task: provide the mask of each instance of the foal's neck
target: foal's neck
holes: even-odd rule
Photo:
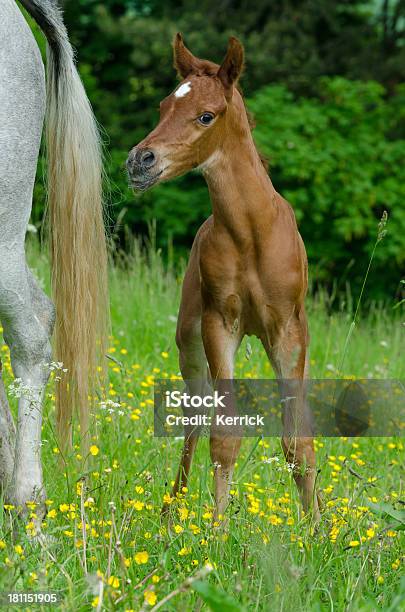
[[[231,233],[245,240],[249,238],[249,233],[254,234],[260,233],[266,225],[273,220],[275,212],[275,201],[276,192],[256,149],[246,117],[236,133],[229,132],[224,140],[221,147],[205,163],[202,168],[210,193],[214,221],[223,226]]]

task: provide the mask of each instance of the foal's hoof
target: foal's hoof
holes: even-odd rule
[[[311,522],[312,528],[313,533],[317,533],[319,531],[321,523],[321,516],[319,512],[318,510],[318,512],[313,514],[311,518]]]
[[[166,519],[167,517],[170,513],[170,508],[169,504],[164,503],[161,509],[160,516],[163,518],[161,519]]]
[[[169,504],[164,504],[162,507],[160,514],[162,522],[166,524],[170,524],[173,520],[173,512],[172,512]]]
[[[314,534],[318,532],[320,527],[321,521],[321,514],[319,509],[317,505],[316,507],[310,508],[312,509],[308,511],[308,513],[307,517],[309,522],[311,533],[312,534]]]
[[[164,504],[162,507],[160,514],[161,518],[161,522],[162,526],[166,528],[169,533],[174,523],[174,517],[169,504]]]
[[[223,515],[215,516],[214,514],[213,521],[213,528],[219,533],[227,533],[229,530],[230,520],[228,516],[224,517]]]

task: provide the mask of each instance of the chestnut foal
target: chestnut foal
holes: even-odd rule
[[[275,190],[255,147],[243,99],[236,86],[243,67],[244,48],[236,38],[230,39],[226,56],[221,66],[195,57],[185,46],[181,35],[177,34],[174,41],[174,64],[183,80],[176,90],[160,103],[160,123],[144,140],[131,150],[127,163],[131,186],[142,191],[161,181],[181,175],[195,167],[201,170],[208,184],[213,214],[203,224],[196,235],[184,280],[176,337],[180,355],[180,369],[192,393],[203,393],[208,384],[207,360],[212,382],[219,388],[224,380],[233,378],[235,354],[245,333],[259,337],[280,381],[289,379],[289,398],[285,402],[282,445],[287,461],[294,465],[294,476],[305,512],[311,512],[315,523],[319,520],[318,498],[315,489],[316,471],[313,441],[306,417],[304,379],[308,373],[308,334],[304,303],[307,286],[307,263],[305,250],[291,206]],[[216,518],[222,516],[227,506],[230,483],[241,440],[238,435],[224,436],[212,426],[210,442],[211,457],[215,467]],[[173,495],[186,485],[197,438],[190,430],[185,432],[185,442]],[[300,436],[294,435],[294,424],[300,422]]]

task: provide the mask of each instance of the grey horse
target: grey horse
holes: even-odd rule
[[[57,421],[62,449],[69,449],[73,409],[77,408],[81,416],[81,431],[85,439],[88,429],[89,394],[93,392],[106,337],[107,305],[106,265],[107,261],[101,192],[102,162],[98,128],[75,65],[72,48],[58,6],[52,0],[20,0],[23,6],[39,25],[47,39],[47,79],[39,50],[29,27],[14,0],[0,0],[0,319],[5,341],[10,349],[12,369],[16,378],[14,389],[18,388],[18,419],[16,425],[10,411],[0,366],[0,486],[7,500],[25,511],[27,502],[37,502],[43,508],[45,493],[41,463],[42,402],[52,359],[50,338],[55,325],[55,360],[63,363],[67,373],[59,384],[57,394]],[[27,266],[25,252],[25,236],[31,210],[34,181],[44,121],[45,121],[48,164],[48,200],[52,271],[53,303],[43,292]]]

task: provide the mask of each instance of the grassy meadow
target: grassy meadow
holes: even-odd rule
[[[162,263],[161,255],[152,248],[144,255],[135,244],[133,254],[111,269],[112,332],[108,354],[109,384],[103,399],[97,402],[89,473],[81,473],[79,447],[63,469],[54,432],[53,380],[48,386],[43,431],[43,458],[47,497],[47,513],[41,530],[45,538],[32,538],[35,504],[26,520],[17,519],[16,509],[6,505],[0,515],[0,591],[59,591],[62,600],[53,610],[211,610],[215,612],[307,610],[405,610],[403,490],[404,442],[399,438],[317,439],[319,482],[325,504],[321,525],[315,533],[300,511],[295,485],[283,458],[279,439],[244,439],[234,476],[227,532],[212,526],[212,469],[206,437],[199,442],[188,490],[175,501],[169,495],[176,472],[183,440],[153,437],[153,380],[179,374],[174,338],[182,275]],[[311,339],[311,376],[336,378],[339,368],[344,376],[405,379],[404,330],[398,309],[375,306],[360,314],[340,369],[345,342],[353,317],[353,305],[349,292],[332,312],[329,295],[322,293],[308,299]],[[270,377],[274,376],[257,341],[252,338],[238,352],[237,377]],[[47,258],[32,247],[30,259],[35,273],[46,289],[48,282]],[[160,509],[164,498],[171,503],[172,519],[170,531],[160,519]],[[12,381],[8,347],[0,346],[7,385]],[[380,516],[370,510],[369,503],[388,505]]]

